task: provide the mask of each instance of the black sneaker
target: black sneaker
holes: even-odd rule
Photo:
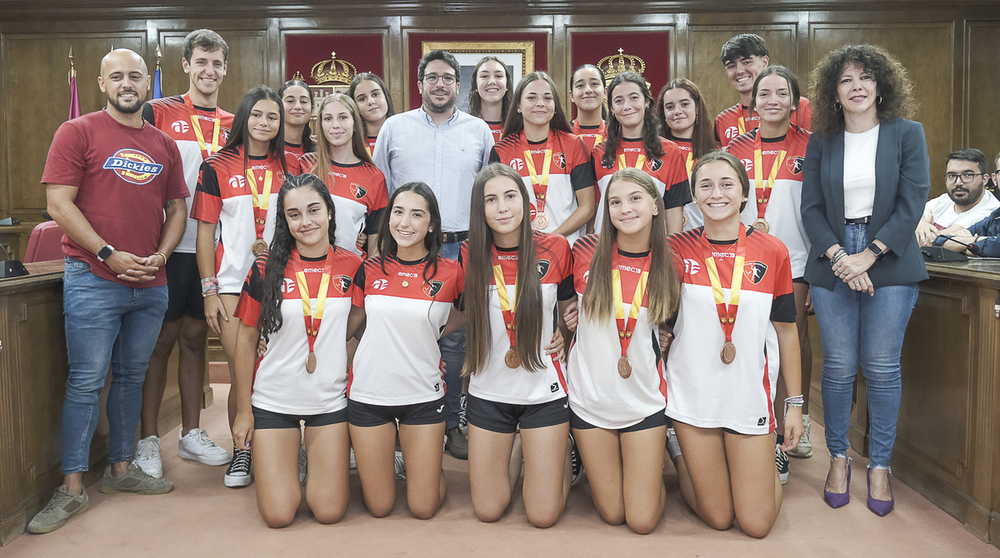
[[[576,486],[581,478],[584,468],[575,439],[571,432],[569,435],[569,440],[571,447],[571,465],[572,469],[571,486]]]
[[[789,474],[789,459],[784,451],[780,450],[780,445],[776,443],[775,448],[775,462],[778,472],[780,481],[782,485],[786,484],[788,482]]]
[[[237,488],[249,486],[252,482],[252,466],[251,451],[246,449],[239,449],[234,447],[233,458],[228,468],[224,478],[224,485],[231,488]]]
[[[467,437],[462,433],[460,428],[456,426],[449,430],[446,434],[446,440],[445,449],[454,457],[463,460],[468,460],[468,444]]]
[[[459,427],[463,434],[468,435],[467,406],[467,395],[463,393],[460,397],[459,423],[458,421]]]

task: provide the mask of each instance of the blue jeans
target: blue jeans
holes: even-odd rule
[[[99,399],[106,381],[109,364],[112,368],[112,379],[107,401],[107,414],[109,422],[109,463],[127,462],[132,459],[135,435],[140,413],[144,377],[166,310],[168,297],[167,286],[132,288],[94,276],[87,262],[66,258],[63,290],[65,323],[69,370],[62,416],[62,470],[65,475],[88,470],[91,441],[98,421]]]
[[[845,456],[849,447],[848,434],[854,380],[860,363],[867,387],[870,430],[869,447],[870,468],[885,468],[889,465],[896,434],[896,426],[901,394],[901,373],[900,360],[904,334],[919,292],[917,283],[877,287],[873,296],[851,290],[847,284],[839,280],[832,291],[818,286],[811,287],[812,299],[821,334],[823,353],[822,395],[827,446],[832,457]],[[859,253],[867,246],[865,225],[847,225],[845,248],[849,254]]]
[[[465,358],[465,326],[439,340],[439,346],[443,360],[446,366],[445,380],[446,386],[446,393],[444,397],[446,426],[446,432],[459,425],[460,399],[462,392],[463,381],[461,374]],[[459,260],[460,242],[444,243],[439,253],[443,257]]]

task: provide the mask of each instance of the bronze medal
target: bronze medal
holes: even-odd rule
[[[544,212],[537,212],[535,218],[532,222],[533,227],[537,230],[544,230],[548,226],[549,222],[548,218]]]
[[[619,359],[617,364],[618,372],[623,379],[626,379],[630,377],[632,371],[632,367],[628,358],[623,354]]]
[[[258,238],[253,242],[252,247],[252,252],[255,257],[259,257],[260,255],[264,253],[268,250],[268,246],[266,242],[262,239]]]
[[[721,351],[721,359],[723,363],[727,365],[731,364],[734,360],[736,355],[736,348],[734,344],[730,341],[726,341]]]
[[[762,218],[758,218],[753,222],[752,227],[764,233],[769,233],[769,226],[766,220]]]
[[[315,354],[313,351],[309,351],[306,363],[306,371],[310,374],[314,373],[316,369],[317,363],[317,359]]]
[[[512,347],[506,352],[504,360],[507,367],[513,369],[520,367],[520,358],[515,348]]]

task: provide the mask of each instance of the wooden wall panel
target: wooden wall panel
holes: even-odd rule
[[[101,60],[113,46],[143,52],[146,34],[139,32],[108,33],[4,35],[3,67],[5,88],[3,107],[5,115],[6,163],[2,176],[9,191],[4,201],[16,216],[38,219],[38,215],[45,206],[44,188],[39,184],[49,146],[55,131],[67,118],[69,106],[69,88],[67,82],[69,63],[67,56],[72,45],[74,51],[81,111],[85,114],[106,107],[106,96],[101,92],[97,83]]]
[[[967,108],[965,118],[970,123],[963,147],[976,147],[984,152],[990,164],[990,171],[994,170],[995,158],[1000,150],[1000,22],[972,22],[968,24],[966,35],[967,39],[967,87],[965,91]]]

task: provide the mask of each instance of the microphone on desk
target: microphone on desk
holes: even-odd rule
[[[938,235],[937,238],[944,238],[948,241],[954,242],[961,245],[966,247],[971,254],[975,255],[979,255],[980,251],[980,246],[973,244],[968,244],[964,242],[954,239],[954,235]]]
[[[23,263],[17,260],[11,260],[10,255],[5,246],[0,242],[0,250],[2,250],[5,256],[5,260],[0,265],[0,279],[24,276],[29,274]]]

